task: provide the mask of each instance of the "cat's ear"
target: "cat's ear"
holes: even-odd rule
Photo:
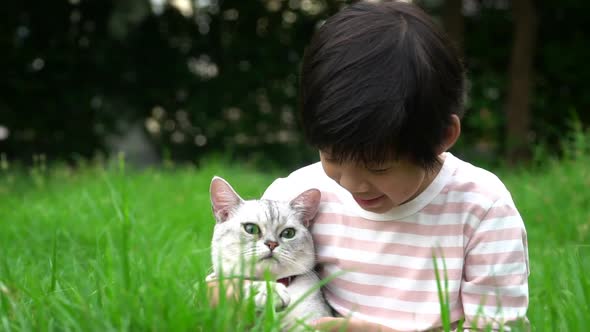
[[[310,227],[313,220],[318,211],[321,198],[321,192],[317,189],[309,189],[299,195],[290,202],[290,206],[301,213],[303,222],[306,227]]]
[[[210,185],[210,195],[213,213],[217,222],[220,223],[224,222],[228,220],[232,211],[240,205],[243,201],[241,197],[236,193],[229,183],[220,177],[214,176]]]

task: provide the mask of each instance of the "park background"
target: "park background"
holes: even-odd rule
[[[0,288],[0,331],[174,331],[276,330],[272,311],[265,313],[266,320],[257,320],[250,307],[223,305],[218,309],[209,308],[200,283],[210,269],[209,250],[213,220],[209,208],[208,185],[213,174],[225,176],[245,198],[258,197],[273,179],[317,159],[317,153],[304,144],[297,120],[298,67],[310,35],[326,18],[351,1],[327,0],[29,0],[4,2],[0,18]],[[533,331],[586,331],[590,325],[590,156],[590,65],[590,25],[587,21],[590,2],[581,0],[415,0],[450,33],[465,61],[469,87],[462,136],[452,152],[477,165],[486,166],[498,174],[510,190],[527,226],[531,264],[529,317]]]
[[[57,1],[10,1],[5,4],[0,25],[0,71],[0,152],[5,159],[30,164],[36,159],[73,162],[79,159],[107,159],[118,151],[125,151],[129,160],[139,165],[156,165],[166,161],[197,163],[214,154],[221,154],[233,161],[247,162],[258,167],[279,167],[291,169],[317,159],[315,152],[306,147],[297,123],[297,91],[299,62],[312,33],[327,17],[351,1],[333,0],[124,0],[61,0]],[[563,141],[573,129],[590,125],[590,67],[585,63],[590,57],[590,25],[586,20],[590,5],[587,1],[417,0],[449,32],[463,56],[468,71],[469,87],[462,137],[453,152],[471,160],[493,165],[517,163],[534,159],[540,146],[551,155],[560,155]]]

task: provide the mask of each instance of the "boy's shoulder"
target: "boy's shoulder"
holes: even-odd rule
[[[298,194],[308,189],[315,188],[323,192],[338,190],[335,187],[335,182],[326,175],[320,162],[317,162],[298,169],[294,171],[285,177],[276,179],[267,189],[262,198],[279,199],[290,199],[294,197]]]
[[[477,194],[486,198],[492,201],[496,201],[502,199],[512,200],[509,190],[497,175],[486,169],[474,165],[450,154],[447,156],[453,159],[451,160],[456,166],[452,176],[447,186],[447,190],[454,191]]]
[[[315,162],[315,163],[302,167],[290,173],[287,178],[293,180],[304,181],[315,180],[319,180],[323,182],[325,181],[327,177],[320,162]]]
[[[332,179],[327,176],[320,162],[317,162],[312,164],[302,167],[294,171],[287,176],[284,180],[290,185],[300,189],[303,188],[303,189],[316,188],[322,190],[328,190],[332,189],[336,184]]]

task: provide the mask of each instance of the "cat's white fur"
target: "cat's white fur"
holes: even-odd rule
[[[212,253],[213,272],[207,279],[213,279],[220,275],[227,276],[239,276],[253,281],[245,284],[244,294],[248,296],[254,292],[254,301],[258,307],[265,307],[268,297],[266,283],[264,279],[265,271],[273,275],[276,280],[287,277],[294,277],[288,286],[275,282],[270,282],[276,308],[280,310],[285,309],[296,302],[313,287],[317,288],[284,316],[285,327],[292,328],[298,319],[309,322],[320,317],[330,316],[330,310],[317,286],[319,279],[314,272],[315,258],[313,240],[308,230],[318,209],[321,195],[318,189],[307,190],[289,202],[265,200],[243,200],[226,181],[218,177],[213,177],[210,189],[212,207],[216,222],[212,242]],[[260,234],[253,235],[246,232],[244,226],[247,222],[259,226]],[[295,229],[295,235],[291,240],[280,235],[287,228]],[[273,242],[278,245],[271,250]]]

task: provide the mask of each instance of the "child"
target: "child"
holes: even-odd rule
[[[407,2],[357,2],[328,19],[313,37],[303,59],[300,89],[300,114],[306,139],[319,150],[320,162],[295,171],[286,178],[276,180],[265,192],[264,198],[289,200],[303,190],[314,187],[322,190],[322,205],[313,227],[320,276],[324,278],[337,273],[336,278],[324,287],[326,300],[339,316],[351,317],[346,326],[351,331],[419,331],[440,328],[442,324],[433,257],[437,257],[438,269],[444,279],[443,260],[448,281],[450,320],[455,327],[463,319],[465,328],[491,325],[495,328],[525,317],[528,301],[528,258],[525,227],[509,193],[496,175],[461,160],[447,152],[459,138],[464,90],[464,69],[451,43],[427,14]],[[316,321],[316,327],[322,329],[329,323],[341,325],[345,318],[325,318]]]

